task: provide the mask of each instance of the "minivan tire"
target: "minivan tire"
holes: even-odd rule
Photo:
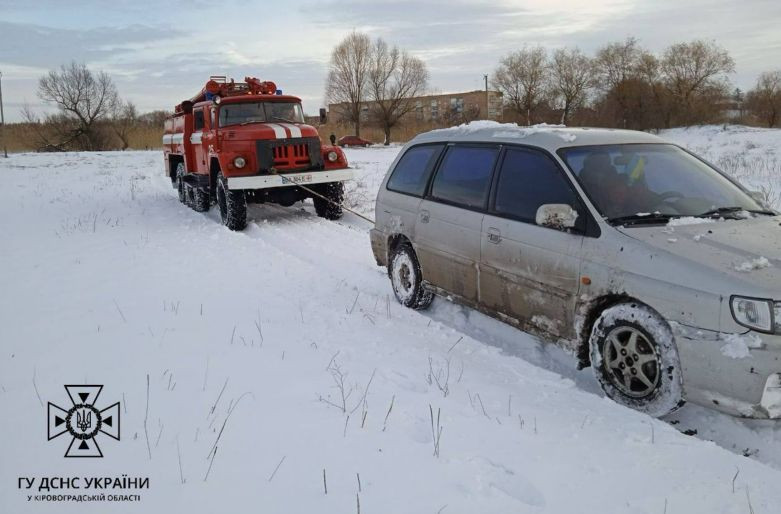
[[[411,245],[407,243],[400,243],[391,252],[388,265],[388,272],[396,299],[404,306],[417,310],[427,309],[433,301],[433,293],[424,287],[422,274],[418,259]]]
[[[671,328],[662,317],[652,309],[638,302],[625,302],[610,307],[604,310],[594,324],[589,340],[591,364],[596,378],[606,395],[617,403],[655,417],[661,417],[674,411],[684,405],[681,367],[677,348]]]

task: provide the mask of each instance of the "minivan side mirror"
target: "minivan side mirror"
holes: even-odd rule
[[[537,225],[561,230],[574,228],[579,214],[570,205],[564,204],[544,204],[539,207],[536,213],[535,221]]]

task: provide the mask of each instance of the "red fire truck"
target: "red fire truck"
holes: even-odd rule
[[[283,94],[274,83],[247,77],[241,82],[213,76],[196,96],[177,105],[173,114],[164,123],[163,142],[166,174],[178,192],[180,201],[198,212],[205,212],[215,203],[219,206],[221,221],[232,230],[242,230],[247,224],[247,203],[271,202],[287,206],[311,197],[318,215],[328,219],[338,219],[342,216],[343,182],[354,176],[340,147],[324,144],[315,128],[305,123],[300,98]]]

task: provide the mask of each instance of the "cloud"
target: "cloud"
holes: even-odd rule
[[[74,60],[84,62],[104,61],[119,54],[133,52],[137,45],[163,40],[182,35],[184,33],[170,27],[135,24],[122,27],[104,27],[89,29],[63,29],[31,24],[0,21],[0,63],[49,69]]]
[[[511,0],[491,2],[426,0],[376,3],[356,0],[331,0],[308,5],[305,9],[318,11],[320,24],[367,31],[411,51],[426,60],[438,86],[448,88],[448,84],[470,82],[475,79],[458,80],[458,70],[478,75],[492,70],[501,56],[524,46],[540,44],[547,47],[578,46],[587,52],[593,52],[606,43],[634,36],[652,51],[659,52],[672,43],[700,38],[715,41],[729,50],[737,62],[738,73],[732,79],[743,87],[750,87],[759,71],[775,67],[781,44],[778,22],[781,18],[781,3],[777,0],[686,0],[657,0],[650,2],[639,0]]]
[[[35,101],[36,80],[43,72],[75,59],[112,74],[121,93],[145,109],[169,108],[195,92],[210,74],[227,74],[239,79],[251,75],[278,82],[281,88],[303,98],[306,111],[315,112],[322,102],[327,61],[331,48],[352,29],[361,30],[404,48],[427,62],[431,75],[431,87],[442,92],[483,88],[483,75],[491,73],[502,56],[525,46],[540,44],[548,48],[577,45],[589,54],[608,42],[635,36],[652,51],[659,52],[671,43],[698,38],[713,40],[728,49],[737,62],[737,72],[731,79],[742,88],[750,88],[759,72],[779,66],[776,59],[781,52],[781,33],[775,26],[781,18],[781,0],[656,0],[652,2],[641,0],[399,0],[296,0],[286,3],[248,3],[237,0],[170,0],[163,12],[157,3],[146,0],[113,0],[109,8],[100,0],[82,0],[77,6],[57,0],[0,0],[4,20],[0,22],[0,62],[9,101]],[[165,20],[160,24],[149,24],[150,19]]]

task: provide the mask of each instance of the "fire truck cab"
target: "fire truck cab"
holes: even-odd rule
[[[215,203],[219,206],[221,221],[232,230],[242,230],[247,224],[247,203],[273,202],[288,207],[311,196],[318,215],[328,219],[338,219],[342,216],[343,182],[354,176],[340,147],[324,144],[315,128],[305,123],[300,98],[283,94],[274,83],[247,77],[241,82],[213,76],[196,96],[177,105],[173,115],[165,120],[163,142],[166,174],[178,192],[180,201],[199,212],[207,211]]]

